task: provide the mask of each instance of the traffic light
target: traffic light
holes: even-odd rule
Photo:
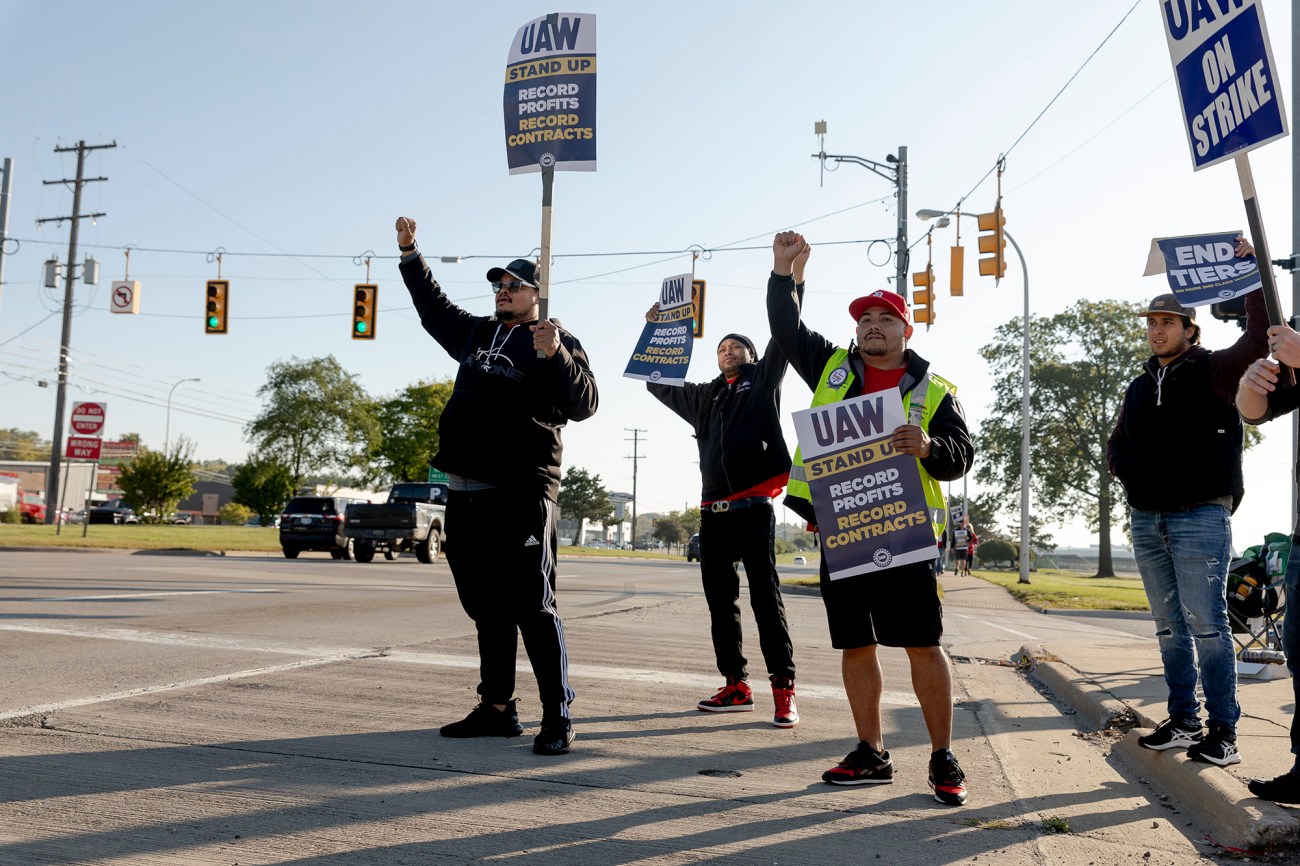
[[[205,333],[210,334],[227,334],[228,300],[229,281],[225,280],[208,280],[206,291]]]
[[[981,254],[992,254],[979,260],[979,273],[984,276],[993,275],[998,282],[1005,274],[1005,216],[999,204],[993,212],[978,215],[978,224],[980,232],[990,232],[979,237],[979,250]]]
[[[912,318],[915,323],[925,323],[927,327],[934,322],[934,311],[933,307],[934,291],[934,273],[932,265],[927,265],[926,270],[912,274],[912,283],[915,288],[912,298],[913,303]]]
[[[706,281],[701,279],[692,279],[692,300],[694,321],[693,326],[693,338],[702,338],[704,325],[704,309]]]
[[[371,340],[375,338],[377,302],[377,284],[356,284],[354,304],[352,332],[352,339],[363,340]]]
[[[964,248],[959,244],[951,248],[950,267],[950,294],[954,297],[964,296]]]

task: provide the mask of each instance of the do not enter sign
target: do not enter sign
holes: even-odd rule
[[[95,402],[79,402],[73,404],[71,420],[71,432],[81,436],[100,436],[105,422],[106,412],[106,404]]]

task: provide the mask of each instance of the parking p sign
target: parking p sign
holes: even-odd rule
[[[1158,0],[1178,88],[1185,126],[1196,171],[1288,135],[1287,121],[1260,0],[1224,0],[1218,3],[1201,0]]]

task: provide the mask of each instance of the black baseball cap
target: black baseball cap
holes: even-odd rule
[[[509,274],[517,279],[535,287],[538,285],[536,275],[537,266],[534,262],[517,258],[504,267],[493,267],[487,273],[487,281],[492,282],[499,282],[505,274]]]
[[[1164,293],[1153,298],[1145,311],[1140,313],[1140,317],[1148,317],[1154,314],[1172,314],[1185,317],[1191,322],[1195,323],[1195,309],[1182,306],[1173,293]]]

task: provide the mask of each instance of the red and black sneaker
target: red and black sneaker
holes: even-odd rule
[[[773,725],[779,728],[791,728],[797,725],[800,719],[795,698],[795,691],[793,679],[782,677],[772,677],[772,687],[774,703],[774,712]]]
[[[893,769],[889,751],[877,752],[865,742],[860,742],[857,748],[842,761],[822,774],[822,780],[828,784],[843,785],[886,784],[892,783]]]
[[[752,712],[754,708],[751,688],[745,681],[728,677],[727,682],[713,697],[698,702],[697,706],[699,710],[709,712]]]
[[[932,754],[929,764],[929,774],[928,783],[934,792],[934,799],[941,804],[953,806],[965,805],[967,798],[967,788],[965,784],[965,776],[952,752],[947,749],[939,749]]]

